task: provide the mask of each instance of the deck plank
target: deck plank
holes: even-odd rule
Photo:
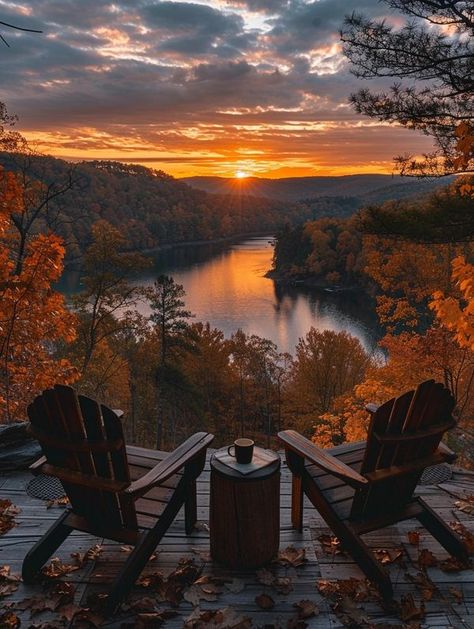
[[[182,509],[158,548],[157,558],[148,565],[144,572],[162,571],[165,576],[175,569],[180,559],[193,558],[203,569],[203,573],[228,579],[240,578],[245,586],[241,592],[233,593],[225,588],[215,601],[202,601],[201,608],[212,610],[230,606],[243,616],[250,618],[254,627],[286,627],[289,620],[296,618],[295,603],[308,598],[319,606],[319,615],[306,621],[308,627],[338,629],[343,626],[331,609],[331,601],[318,592],[317,583],[322,579],[362,578],[362,573],[348,555],[325,555],[317,537],[330,532],[315,509],[305,500],[303,530],[301,534],[291,529],[291,475],[283,461],[281,478],[280,549],[290,546],[305,548],[307,563],[294,569],[275,564],[269,567],[278,576],[291,576],[293,589],[286,594],[277,593],[273,588],[259,584],[255,571],[231,571],[208,560],[209,535],[203,526],[187,537],[184,532],[184,515]],[[18,525],[0,538],[0,565],[10,565],[13,573],[19,573],[24,555],[61,513],[61,507],[46,508],[45,502],[29,497],[24,489],[31,477],[27,471],[0,475],[0,497],[9,499],[22,510],[16,519]],[[422,627],[459,627],[474,626],[474,572],[470,570],[449,574],[437,568],[429,568],[428,573],[439,593],[426,603],[426,615]],[[77,586],[76,601],[84,604],[91,593],[104,590],[127,556],[118,544],[76,532],[62,545],[57,554],[64,562],[71,562],[71,552],[84,552],[97,542],[103,545],[103,552],[99,559],[65,578]],[[363,536],[371,548],[403,548],[403,562],[388,566],[395,586],[395,599],[412,592],[419,601],[418,593],[405,574],[417,574],[418,549],[408,543],[407,532],[414,529],[421,532],[421,547],[429,550],[440,560],[448,555],[431,536],[415,521],[410,520]],[[444,489],[434,486],[420,486],[417,491],[447,521],[458,520],[474,532],[473,517],[454,508],[455,495],[474,494],[474,475],[456,468],[452,478]],[[209,463],[198,482],[198,517],[201,523],[207,523],[210,485]],[[400,624],[399,618],[387,614],[372,600],[363,604],[365,614],[375,623]],[[27,586],[21,584],[17,591],[2,600],[3,604],[22,600],[28,596],[42,596],[43,589],[41,585]],[[164,627],[183,627],[183,621],[194,609],[189,602],[183,601],[177,609],[178,616],[165,622]],[[140,502],[149,514],[168,491],[156,490]],[[144,452],[137,448],[134,452],[134,473],[154,465],[164,454],[150,455],[146,466],[137,464]],[[271,595],[275,602],[273,610],[262,610],[255,604],[255,597],[264,592]],[[133,622],[133,614],[123,614],[107,621],[106,626],[117,629],[125,622]],[[43,613],[32,619],[37,623],[53,619],[55,614]],[[131,598],[149,596],[149,590],[136,587]],[[462,591],[463,600],[459,603],[454,602],[450,587]],[[29,611],[17,612],[24,626],[30,626]],[[360,456],[355,445],[347,456],[353,463]],[[327,488],[336,494],[341,494],[340,484],[338,480]]]

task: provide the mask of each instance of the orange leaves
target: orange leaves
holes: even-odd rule
[[[13,229],[17,214],[22,212],[25,201],[23,191],[15,175],[0,170],[0,364],[5,376],[0,383],[0,415],[11,421],[25,418],[25,407],[36,393],[57,381],[72,382],[78,375],[68,360],[54,360],[51,350],[55,343],[72,341],[75,337],[75,316],[67,310],[63,296],[52,290],[51,284],[60,278],[63,268],[64,247],[60,238],[52,234],[38,234],[27,239],[22,237],[20,231]]]
[[[453,285],[457,287],[461,297],[446,296],[444,292],[439,290],[434,292],[429,306],[435,313],[440,322],[446,327],[454,332],[457,341],[463,347],[467,347],[474,351],[474,265],[468,263],[463,256],[458,256],[452,262],[452,271],[451,276]]]
[[[454,168],[458,171],[466,170],[470,167],[471,163],[474,158],[474,128],[472,124],[467,121],[463,121],[456,127],[455,134],[457,139],[456,148],[458,155],[453,161]]]
[[[0,536],[7,532],[16,525],[15,521],[15,517],[20,511],[20,509],[13,505],[10,500],[6,499],[0,499]]]

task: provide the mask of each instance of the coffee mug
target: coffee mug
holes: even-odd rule
[[[250,439],[244,438],[240,438],[235,440],[233,445],[228,447],[228,454],[236,458],[237,462],[243,464],[247,464],[251,462],[253,454],[254,445],[254,441]],[[233,447],[234,449],[234,453],[230,452]]]

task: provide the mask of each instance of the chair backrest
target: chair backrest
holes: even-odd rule
[[[40,443],[48,464],[58,470],[58,475],[61,479],[74,513],[85,518],[90,522],[103,527],[137,529],[137,522],[134,504],[127,496],[123,496],[115,489],[105,491],[103,480],[118,481],[124,488],[130,484],[130,476],[121,421],[112,410],[87,397],[76,394],[75,390],[67,386],[57,385],[52,389],[48,389],[38,396],[28,408],[33,433]],[[81,475],[75,483],[74,472]]]
[[[420,384],[416,390],[407,392],[396,398],[391,399],[378,408],[372,416],[369,428],[365,454],[361,470],[362,474],[391,469],[393,474],[388,473],[385,479],[371,484],[367,489],[359,490],[354,500],[353,513],[361,514],[400,508],[410,500],[423,469],[410,471],[409,465],[415,461],[426,460],[426,466],[430,466],[430,459],[436,451],[445,432],[455,425],[452,415],[455,402],[448,389],[432,380]]]

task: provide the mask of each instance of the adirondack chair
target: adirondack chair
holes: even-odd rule
[[[367,440],[324,450],[291,429],[278,434],[285,448],[287,463],[292,473],[292,525],[302,530],[304,493],[369,579],[377,585],[384,599],[389,600],[394,596],[390,576],[360,537],[364,534],[406,519],[415,518],[453,555],[464,561],[467,557],[466,549],[458,535],[419,497],[412,496],[418,481],[425,467],[455,460],[455,454],[440,442],[444,433],[455,425],[452,415],[454,401],[449,391],[442,385],[430,380],[419,385],[415,391],[410,391],[379,406],[369,405],[368,410],[371,416]]]
[[[73,530],[80,531],[135,546],[115,580],[107,599],[107,612],[112,613],[130,589],[184,503],[186,535],[190,533],[196,521],[196,480],[204,467],[207,448],[213,439],[213,435],[203,432],[195,433],[170,454],[125,445],[121,421],[115,412],[89,398],[79,395],[70,387],[57,385],[38,396],[28,408],[32,433],[41,444],[44,456],[32,466],[33,473],[55,476],[61,480],[71,505],[27,554],[23,562],[22,577],[27,584],[33,580],[43,565]]]

